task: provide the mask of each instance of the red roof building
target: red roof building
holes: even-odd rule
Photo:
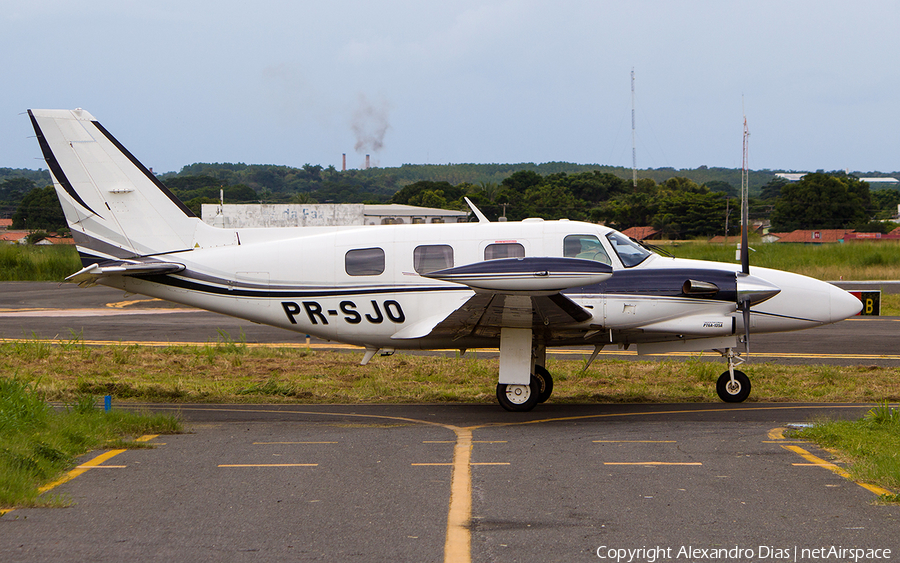
[[[650,226],[643,226],[641,227],[631,227],[622,231],[622,234],[639,241],[646,240],[652,240],[656,238],[660,235],[660,231]]]
[[[810,244],[833,243],[840,243],[845,241],[849,235],[854,234],[854,231],[845,229],[820,229],[816,230],[796,230],[783,236],[776,241],[779,243],[806,243]]]

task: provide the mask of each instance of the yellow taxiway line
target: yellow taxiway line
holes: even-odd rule
[[[222,343],[213,341],[201,342],[175,341],[79,340],[61,339],[0,338],[0,343],[27,343],[68,344],[75,342],[88,346],[135,346],[158,347],[195,347],[214,346]],[[812,353],[775,353],[755,352],[754,356],[759,358],[852,360],[889,360],[900,361],[900,354],[834,354]],[[229,342],[229,343],[253,348],[273,348],[331,350],[351,350],[363,352],[364,348],[359,346],[337,343],[310,343],[294,342],[260,343]],[[591,354],[591,350],[558,348],[546,350],[549,355],[582,355],[586,357]],[[669,352],[664,354],[648,354],[647,357],[675,357],[694,358],[704,356],[699,352]],[[622,357],[638,357],[637,352],[624,350],[600,351],[599,356]],[[468,353],[497,353],[497,349],[470,349]]]

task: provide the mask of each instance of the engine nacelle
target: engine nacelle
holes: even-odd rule
[[[697,315],[678,318],[647,325],[640,327],[646,332],[662,332],[696,336],[720,336],[735,335],[737,327],[737,320],[735,315]]]

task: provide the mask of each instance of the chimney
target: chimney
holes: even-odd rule
[[[346,171],[346,153],[342,153],[342,171]]]
[[[365,168],[366,170],[369,169],[370,165],[370,155],[368,154],[366,154],[365,159]]]

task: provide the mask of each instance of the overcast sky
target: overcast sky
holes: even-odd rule
[[[0,167],[45,168],[25,110],[32,108],[86,108],[146,165],[164,173],[195,162],[341,166],[341,153],[347,153],[348,167],[360,167],[369,152],[377,165],[562,161],[632,166],[630,70],[636,71],[637,167],[741,167],[743,112],[750,127],[750,167],[754,169],[900,171],[900,3],[893,1],[852,2],[806,1],[524,1],[256,0],[252,1],[0,0],[2,83],[0,90]]]

